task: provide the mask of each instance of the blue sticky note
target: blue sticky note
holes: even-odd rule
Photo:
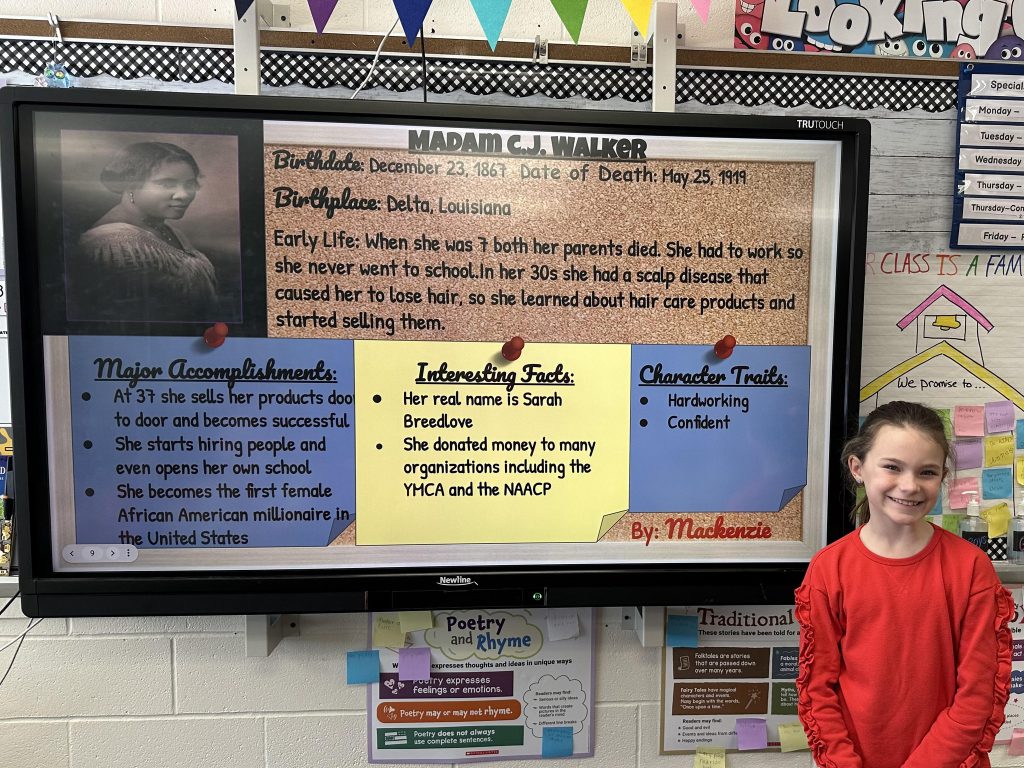
[[[380,674],[380,656],[378,650],[365,650],[363,651],[349,651],[346,655],[347,660],[346,667],[348,684],[355,684],[378,683]]]
[[[667,620],[666,643],[669,647],[681,647],[694,648],[698,647],[698,630],[697,617],[671,614]]]
[[[983,469],[982,476],[982,493],[983,499],[1012,499],[1012,468]]]
[[[430,649],[425,647],[398,648],[399,659],[398,664],[398,679],[414,681],[429,680],[431,676],[431,658]]]
[[[934,515],[940,515],[943,513],[942,508],[943,493],[941,487],[937,496],[936,502],[929,514]]]
[[[545,726],[542,733],[542,758],[570,757],[573,753],[573,727],[551,727]]]
[[[1024,419],[1020,419],[1016,421],[1016,448],[1019,450],[1024,450]]]

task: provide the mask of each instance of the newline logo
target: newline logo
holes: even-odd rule
[[[462,576],[454,576],[450,577],[446,576],[439,576],[437,584],[444,586],[457,586],[478,585],[476,582],[468,577]]]

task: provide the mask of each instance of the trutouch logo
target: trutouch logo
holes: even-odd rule
[[[440,576],[438,579],[437,584],[443,586],[459,586],[478,585],[477,582],[465,576]]]

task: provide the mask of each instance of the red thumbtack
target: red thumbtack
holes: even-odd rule
[[[223,344],[229,332],[229,329],[226,323],[218,322],[206,329],[203,335],[203,339],[207,346],[211,348],[217,348]]]
[[[731,335],[726,335],[714,345],[714,354],[721,359],[726,359],[731,355],[736,344],[735,338]]]
[[[520,356],[525,343],[523,339],[518,336],[514,336],[507,342],[502,347],[501,353],[504,358],[509,361],[516,361]]]

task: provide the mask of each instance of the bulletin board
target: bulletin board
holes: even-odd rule
[[[954,470],[933,511],[932,521],[956,531],[971,494],[976,494],[983,517],[994,511],[1000,520],[988,546],[993,560],[1007,560],[1006,519],[1021,505],[1020,489],[1024,484],[1024,381],[1015,352],[1024,327],[1016,308],[1024,271],[1021,255],[911,252],[893,251],[867,253],[863,366],[860,396],[862,416],[888,400],[916,400],[937,409],[946,423]]]
[[[31,565],[51,577],[214,574],[245,580],[245,572],[376,575],[413,567],[440,587],[474,583],[482,570],[543,571],[550,585],[559,572],[707,563],[800,563],[825,543],[837,493],[828,459],[843,431],[858,359],[853,339],[862,277],[851,254],[863,245],[868,127],[865,122],[676,117],[512,111],[359,106],[329,116],[305,100],[173,98],[158,95],[131,106],[86,92],[49,100],[96,100],[86,113],[62,102],[25,112],[14,138],[30,201],[9,218],[18,238],[19,371],[39,370],[41,389],[16,392],[17,411],[38,426],[24,450],[36,556]],[[121,219],[145,203],[148,187],[101,191],[110,157],[142,143],[184,147],[196,161],[163,161],[155,167],[182,191],[134,233]],[[190,257],[182,267],[158,240],[167,230]],[[175,279],[153,271],[152,261],[168,260]]]

